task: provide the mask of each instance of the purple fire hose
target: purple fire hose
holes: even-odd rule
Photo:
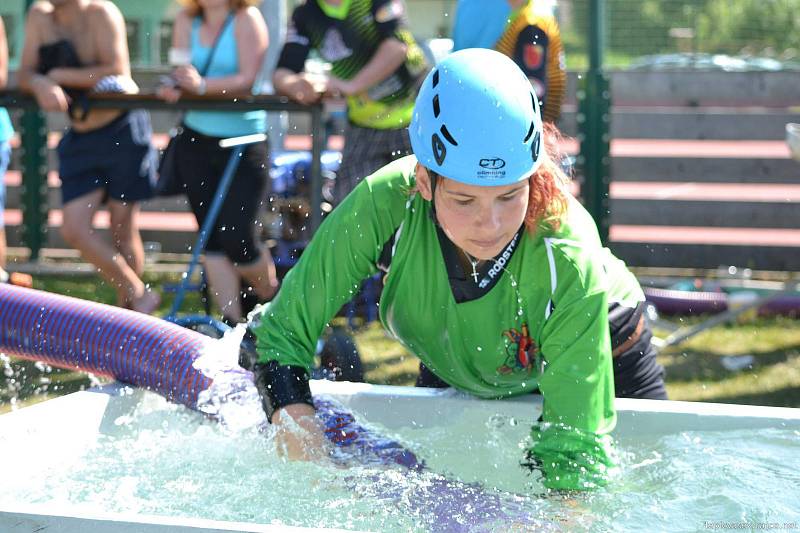
[[[647,301],[651,302],[661,314],[668,315],[703,314],[717,314],[728,310],[729,304],[729,294],[722,292],[700,291],[690,291],[647,287],[643,288]],[[758,308],[759,315],[800,315],[800,295],[787,294],[778,296]]]
[[[197,363],[204,351],[219,341],[163,320],[112,306],[0,283],[0,352],[27,360],[42,361],[57,367],[94,373],[158,393],[169,400],[209,414],[209,410],[197,402],[214,387],[220,375],[208,376]],[[407,500],[416,512],[432,517],[431,527],[437,531],[468,531],[489,520],[531,525],[546,529],[557,527],[499,493],[489,492],[478,484],[456,482],[438,475],[432,482],[410,495],[393,491],[391,486],[379,488],[378,497]],[[317,397],[315,404],[326,435],[336,446],[346,450],[353,463],[373,465],[399,465],[417,473],[425,470],[424,464],[398,442],[381,436],[358,423],[353,416],[329,399]],[[224,395],[233,398],[247,388],[250,394],[240,395],[252,402],[252,374],[238,367],[224,373],[220,381],[229,380],[236,385],[219,388]]]

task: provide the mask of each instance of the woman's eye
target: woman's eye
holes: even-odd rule
[[[455,201],[457,205],[464,206],[470,205],[472,202],[472,200],[457,200]]]
[[[504,202],[508,202],[514,200],[516,196],[516,194],[511,194],[513,195],[505,196],[501,197],[500,200]]]

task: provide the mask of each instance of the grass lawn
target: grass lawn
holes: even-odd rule
[[[777,317],[773,318],[754,318],[732,325],[715,327],[661,353],[660,360],[667,370],[667,386],[671,399],[800,407],[800,320]],[[0,374],[0,413],[10,410],[13,397],[18,404],[40,401],[50,397],[80,390],[94,384],[86,374],[46,368],[42,364],[4,359],[0,363],[5,372]],[[367,382],[379,384],[412,385],[417,375],[418,360],[384,332],[377,322],[355,331],[355,339],[364,362]],[[94,276],[64,276],[39,276],[34,280],[37,288],[95,301],[113,302],[115,292]],[[727,370],[723,365],[724,357],[753,355],[752,366],[739,371]],[[185,312],[200,312],[201,304],[198,294],[191,294],[181,309]],[[178,275],[146,278],[157,288],[166,283],[177,283]],[[168,311],[172,296],[167,292],[157,313],[162,316]],[[685,324],[696,323],[700,318],[674,320]],[[665,337],[666,332],[655,332]]]

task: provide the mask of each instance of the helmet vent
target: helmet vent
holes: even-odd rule
[[[438,135],[435,132],[432,136],[432,145],[434,157],[438,165],[442,165],[446,157],[447,151],[446,146]]]
[[[439,71],[437,70],[435,71],[434,72],[432,78],[432,88],[434,88],[438,85],[439,81]]]
[[[440,129],[441,132],[447,141],[451,143],[453,145],[458,147],[458,143],[450,133],[446,126],[447,125],[442,125]]]
[[[434,116],[438,119],[440,112],[439,96],[438,94],[434,96],[433,101],[433,106]]]
[[[541,139],[541,134],[537,131],[533,141],[531,149],[532,149],[532,159],[535,164],[538,160],[540,155]]]
[[[529,129],[523,141],[523,143],[527,143],[533,133],[534,129],[534,122],[532,121],[530,125]]]

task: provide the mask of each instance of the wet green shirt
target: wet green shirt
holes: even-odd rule
[[[267,306],[256,329],[260,360],[309,368],[313,362],[316,343],[327,322],[356,294],[362,280],[378,271],[377,264],[385,244],[395,235],[391,264],[380,299],[380,316],[384,326],[440,378],[456,388],[483,398],[503,398],[539,390],[544,398],[543,420],[534,427],[532,452],[540,464],[547,487],[575,489],[604,485],[609,470],[614,466],[611,432],[615,424],[614,389],[607,309],[613,301],[633,308],[644,297],[638,283],[622,262],[601,246],[595,225],[586,211],[573,198],[559,231],[522,232],[517,247],[497,270],[495,285],[482,297],[458,304],[454,298],[428,201],[408,192],[413,186],[415,159],[412,155],[390,164],[362,182],[324,222],[298,264],[289,272],[277,297]]]

